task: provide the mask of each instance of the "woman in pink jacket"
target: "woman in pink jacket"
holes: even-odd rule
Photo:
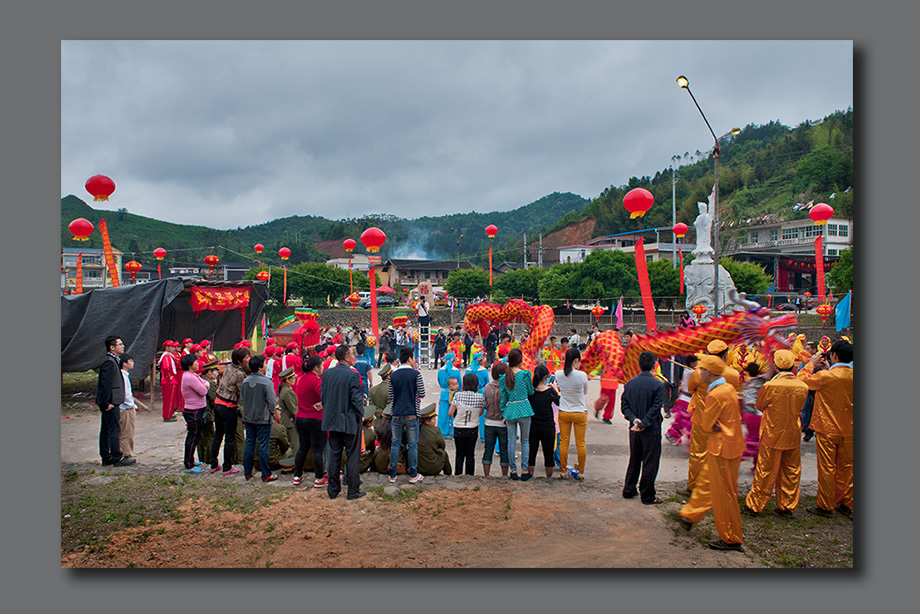
[[[184,403],[182,413],[187,425],[187,433],[185,442],[184,461],[185,471],[191,473],[202,473],[201,466],[203,461],[195,463],[194,455],[202,430],[202,421],[209,417],[206,395],[209,389],[209,383],[199,376],[200,365],[195,354],[186,354],[180,360],[181,373],[180,388]]]

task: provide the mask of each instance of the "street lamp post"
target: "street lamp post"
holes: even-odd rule
[[[713,155],[714,159],[713,217],[714,285],[714,314],[716,318],[720,315],[719,296],[719,262],[720,254],[719,229],[719,170],[720,148],[719,137],[716,136],[703,112],[689,87],[689,80],[681,74],[676,80],[680,87],[687,90],[696,106],[714,139]],[[736,135],[740,133],[740,129],[734,128],[723,136],[730,134]]]
[[[451,232],[456,232],[457,236],[457,265],[458,271],[460,266],[460,239],[464,236],[461,232],[461,228],[457,227],[458,228],[451,228]]]

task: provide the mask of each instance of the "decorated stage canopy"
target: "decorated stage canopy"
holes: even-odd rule
[[[125,351],[134,357],[137,375],[149,371],[163,342],[168,339],[179,341],[188,336],[196,341],[206,339],[211,342],[214,351],[228,351],[243,338],[248,338],[262,313],[268,296],[267,286],[261,281],[213,282],[200,279],[173,278],[165,280],[94,290],[84,294],[63,296],[61,306],[61,372],[77,372],[97,368],[105,356],[104,341],[108,335],[119,335],[125,343]]]

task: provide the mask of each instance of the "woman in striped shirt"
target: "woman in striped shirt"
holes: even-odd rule
[[[513,348],[508,354],[508,360],[509,372],[500,378],[501,401],[500,405],[508,433],[508,455],[510,466],[510,476],[513,481],[518,479],[515,455],[517,432],[520,431],[521,445],[521,463],[522,469],[521,480],[528,481],[533,475],[528,471],[524,471],[527,467],[526,463],[529,456],[529,434],[531,418],[534,414],[528,398],[534,391],[531,371],[522,368],[523,354],[519,348]]]
[[[479,386],[479,378],[475,373],[467,372],[463,377],[463,389],[454,394],[449,409],[450,418],[453,418],[454,438],[456,450],[454,475],[459,475],[464,472],[464,462],[466,475],[474,475],[474,465],[475,449],[478,437],[479,418],[482,414],[485,406],[485,396],[478,392]]]

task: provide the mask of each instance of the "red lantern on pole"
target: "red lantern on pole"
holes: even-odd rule
[[[284,261],[288,260],[291,254],[291,250],[290,249],[286,247],[281,247],[278,252],[280,257]]]
[[[103,175],[95,175],[87,180],[85,184],[85,188],[94,198],[94,202],[107,201],[109,196],[115,191],[115,182],[108,177]]]
[[[260,259],[261,254],[265,247],[261,244],[259,243],[254,246],[254,251],[256,252],[258,256],[257,260],[260,267],[261,267],[261,257]]]
[[[697,318],[697,322],[701,322],[702,317],[707,311],[706,307],[702,304],[697,304],[690,310],[695,314]]]
[[[378,253],[380,248],[386,240],[386,236],[383,231],[376,227],[370,227],[361,234],[360,239],[369,253]],[[375,268],[372,264],[369,270],[370,291],[371,317],[372,333],[379,338],[378,314],[377,309]]]
[[[819,234],[815,239],[815,252],[816,272],[818,287],[818,292],[819,302],[826,303],[825,284],[825,278],[823,254],[823,234]],[[809,210],[809,215],[814,222],[814,226],[826,225],[828,220],[832,217],[834,212],[833,208],[825,203],[818,203]]]
[[[357,245],[356,241],[348,237],[343,243],[343,247],[347,253],[351,253]],[[353,284],[353,280],[352,259],[349,255],[349,270],[350,290],[353,294],[354,291]]]
[[[492,245],[490,240],[489,253],[489,282],[490,288],[493,284],[493,276]],[[485,229],[486,234],[489,239],[494,239],[494,238],[498,231],[498,227],[493,224],[489,224]]]
[[[132,260],[124,265],[124,269],[130,273],[132,283],[136,282],[136,274],[141,270],[142,266],[139,262]]]
[[[268,271],[262,270],[264,271],[259,271],[256,276],[257,279],[261,281],[265,282],[269,281],[270,277],[270,273]]]
[[[157,260],[160,261],[164,259],[166,255],[166,250],[160,247],[155,249],[153,253]],[[162,281],[161,263],[159,261],[157,265],[158,269],[158,278]]]
[[[73,240],[87,241],[90,234],[93,232],[94,228],[93,224],[84,218],[77,218],[71,222],[68,226],[69,231],[74,235]]]
[[[630,218],[632,219],[643,216],[650,209],[653,204],[653,195],[647,190],[643,188],[634,188],[625,195],[623,203],[626,210],[630,212]]]
[[[343,246],[346,252],[352,252],[357,245],[356,241],[350,238],[348,238],[343,242]]]
[[[219,258],[215,255],[210,255],[204,258],[204,262],[209,265],[209,275],[212,276],[215,269],[219,263]]]
[[[357,292],[352,292],[346,299],[352,304],[352,311],[355,307],[361,300],[361,299]]]
[[[804,294],[806,300],[805,301],[805,306],[806,312],[810,305],[810,298],[813,294],[809,291],[806,291]]]
[[[602,306],[598,304],[593,308],[592,308],[591,312],[595,317],[596,321],[599,321],[599,317],[603,314],[605,310]]]
[[[678,248],[680,265],[679,280],[679,293],[684,294],[684,273],[682,252],[681,239],[685,236],[688,231],[688,226],[683,223],[677,223],[672,227],[672,231],[675,235]]]
[[[816,311],[821,317],[822,321],[822,325],[825,325],[828,317],[834,310],[829,303],[823,303],[817,307]]]

